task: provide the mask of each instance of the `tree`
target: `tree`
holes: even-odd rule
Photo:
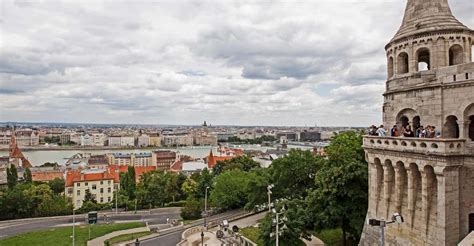
[[[189,178],[182,184],[181,189],[186,195],[188,198],[191,197],[195,197],[196,195],[197,187],[197,183],[193,179]]]
[[[250,173],[247,173],[237,169],[233,170],[230,170],[223,173],[215,179],[215,184],[214,188],[211,192],[210,197],[212,202],[217,206],[224,209],[232,209],[244,207],[244,205],[248,202],[247,193],[248,184],[252,178]]]
[[[54,178],[56,179],[51,180],[48,184],[53,192],[56,194],[60,194],[60,193],[64,192],[65,182],[64,180],[59,178]]]
[[[25,183],[32,183],[32,176],[31,172],[29,168],[26,168],[23,175]]]
[[[321,164],[322,158],[314,157],[310,151],[304,151],[297,149],[292,149],[287,156],[274,160],[270,167],[270,172],[275,186],[273,189],[273,198],[302,198],[306,196],[308,188],[314,187],[314,178]]]
[[[204,169],[199,177],[199,181],[197,183],[197,197],[199,198],[203,198],[205,197],[206,187],[212,188],[212,185],[213,177],[207,168],[204,168]],[[208,192],[210,191],[209,189]]]
[[[87,202],[97,203],[97,202],[92,194],[89,189],[86,189],[85,192],[83,203],[84,201],[84,203]]]
[[[255,169],[250,172],[252,172],[251,177],[252,177],[249,182],[247,188],[247,196],[248,202],[245,207],[248,209],[252,209],[256,207],[255,206],[266,203],[268,202],[267,197],[267,187],[271,182],[271,176],[267,169],[263,169],[259,168],[260,169]]]
[[[125,195],[127,195],[129,200],[131,200],[135,199],[136,188],[135,171],[135,170],[133,166],[129,166],[127,172],[125,173],[120,173],[120,183],[121,191],[125,193]]]
[[[260,164],[252,159],[248,156],[245,155],[222,161],[218,161],[216,165],[213,169],[213,175],[216,176],[220,175],[223,172],[227,170],[238,169],[242,170],[247,172],[255,168],[259,168]]]
[[[343,233],[343,244],[346,245],[348,236],[357,240],[362,230],[366,214],[368,199],[368,175],[367,164],[364,158],[364,152],[362,148],[362,136],[355,132],[345,132],[334,137],[331,145],[327,148],[328,158],[323,164],[315,179],[316,188],[312,190],[307,198],[308,213],[312,216],[311,220],[316,229],[322,229],[327,227],[340,226]]]
[[[304,201],[297,199],[292,200],[287,200],[277,205],[277,210],[279,214],[280,230],[281,235],[279,237],[280,245],[286,245],[290,246],[297,245],[305,245],[300,238],[310,240],[311,236],[306,230],[307,214],[304,205],[305,205]],[[277,216],[273,213],[268,213],[260,225],[261,232],[260,238],[265,246],[271,246],[275,245],[275,236],[271,236],[271,233],[276,233],[276,221],[272,221]],[[281,228],[285,225],[285,229]]]
[[[15,187],[18,181],[18,175],[17,170],[15,166],[16,165],[11,165],[11,167],[9,168],[7,168],[7,182],[8,188],[12,189],[13,188]]]
[[[198,219],[201,217],[202,207],[202,202],[199,200],[195,198],[188,198],[184,207],[182,208],[181,213],[181,217],[185,220],[189,220]]]

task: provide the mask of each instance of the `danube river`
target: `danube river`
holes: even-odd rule
[[[75,154],[80,153],[90,153],[96,155],[100,154],[113,153],[149,153],[155,149],[124,149],[122,150],[114,149],[92,150],[80,149],[73,150],[75,149],[57,150],[23,150],[23,153],[28,160],[35,166],[41,165],[47,162],[56,162],[62,165],[66,163],[67,159]],[[194,158],[203,158],[207,156],[212,148],[214,154],[217,154],[217,147],[205,146],[198,146],[194,147],[165,148],[158,148],[155,150],[170,150],[177,151],[181,154],[190,156]],[[234,147],[239,148],[247,150],[258,150],[265,151],[270,147],[263,147],[259,145],[241,145],[237,146],[231,146]],[[8,151],[0,151],[0,156],[8,156]]]

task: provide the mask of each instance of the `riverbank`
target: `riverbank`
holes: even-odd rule
[[[177,147],[167,147],[163,146],[157,147],[134,147],[136,146],[129,147],[117,146],[119,147],[107,146],[46,146],[42,145],[40,146],[20,146],[20,148],[23,152],[30,151],[59,151],[63,150],[66,151],[73,150],[78,151],[99,150],[97,151],[104,150],[145,150],[166,149],[172,149]],[[187,146],[186,148],[209,148],[212,146]],[[9,146],[0,146],[0,151],[9,151]],[[178,147],[180,148],[184,148],[186,147]]]

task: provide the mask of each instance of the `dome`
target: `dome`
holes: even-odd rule
[[[456,19],[452,14],[447,0],[408,0],[402,24],[395,36],[391,41],[391,43],[400,39],[419,34],[436,31],[465,31],[472,32],[471,30]]]

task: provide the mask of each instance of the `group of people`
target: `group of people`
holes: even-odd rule
[[[434,138],[438,135],[436,131],[436,127],[428,125],[427,127],[419,126],[414,131],[410,125],[408,125],[404,127],[402,127],[400,131],[398,125],[394,125],[392,129],[390,131],[390,136],[393,137],[397,137],[401,136],[405,137],[428,138]],[[369,127],[369,132],[367,133],[371,136],[375,136],[386,137],[387,135],[387,129],[386,131],[383,125],[381,125],[377,127],[373,125]]]

